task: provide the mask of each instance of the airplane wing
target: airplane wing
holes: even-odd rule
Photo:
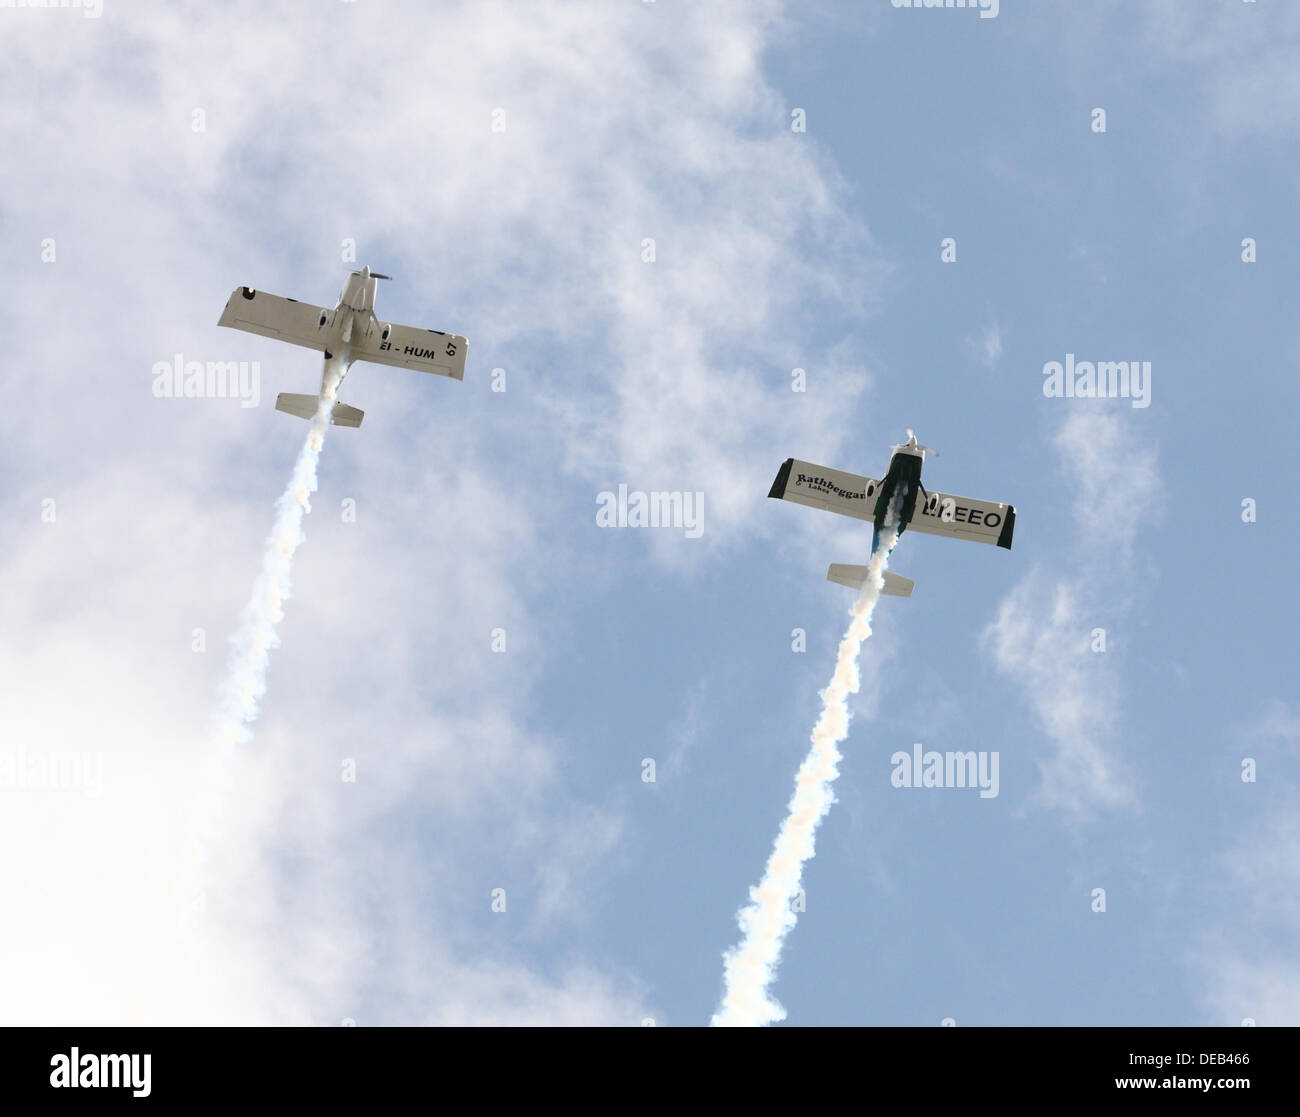
[[[1002,503],[987,502],[930,491],[926,500],[917,502],[915,512],[906,529],[991,544],[1007,549],[1011,549],[1015,520],[1015,507]]]
[[[334,311],[307,303],[266,293],[242,286],[232,293],[218,324],[324,352],[327,334],[332,323]]]
[[[873,521],[876,499],[868,499],[875,494],[880,481],[788,458],[781,467],[769,493],[769,497],[787,500],[807,506],[826,510],[868,521]]]
[[[373,331],[354,351],[354,359],[442,375],[458,380],[463,380],[468,346],[467,340],[462,336],[395,324],[391,324],[386,341],[378,330]]]

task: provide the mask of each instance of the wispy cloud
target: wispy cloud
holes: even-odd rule
[[[16,480],[5,501],[21,530],[2,558],[10,726],[26,741],[94,741],[106,751],[104,796],[55,808],[41,795],[13,796],[0,822],[5,839],[32,852],[4,875],[12,911],[0,939],[30,977],[6,989],[9,1021],[305,1021],[363,1000],[371,1021],[421,1005],[422,1018],[453,1022],[639,1019],[643,1006],[617,971],[572,970],[552,951],[545,980],[527,956],[496,968],[482,958],[478,919],[494,918],[493,958],[579,907],[589,871],[620,834],[618,812],[573,798],[558,775],[564,745],[531,731],[536,657],[522,654],[567,541],[539,528],[555,505],[555,475],[588,484],[705,491],[710,524],[740,525],[770,480],[770,447],[819,433],[864,380],[802,312],[811,299],[858,307],[872,295],[870,242],[814,145],[789,132],[787,108],[761,72],[780,5],[404,4],[396,21],[347,4],[314,21],[253,3],[110,10],[84,34],[66,35],[49,19],[8,27],[0,74],[8,88],[28,88],[37,69],[58,95],[0,109],[0,143],[42,157],[17,159],[6,178],[5,231],[34,250],[0,319],[20,341],[9,359],[38,373],[17,382],[0,449]],[[296,584],[256,750],[244,759],[209,915],[222,929],[202,987],[162,975],[183,863],[169,836],[179,833],[216,688],[213,663],[246,595],[269,510],[301,428],[217,401],[153,400],[147,370],[179,349],[230,358],[256,355],[285,389],[313,388],[320,371],[297,350],[215,330],[220,305],[239,282],[323,302],[338,290],[343,238],[356,239],[359,258],[401,277],[383,293],[392,319],[467,334],[473,347],[465,385],[358,368],[347,387],[369,416],[360,440],[334,439]],[[399,924],[411,930],[382,975],[357,966]],[[384,65],[321,75],[340,46]],[[70,863],[82,866],[83,890],[53,894],[48,882]],[[488,411],[490,371],[505,368],[510,394]],[[541,880],[563,897],[532,910],[522,897]],[[815,387],[802,397],[790,392],[790,369],[810,368]],[[486,634],[505,627],[512,651],[493,656]],[[357,522],[340,528],[337,502],[356,497]],[[49,496],[60,511],[50,526],[31,513]],[[396,25],[403,41],[445,47],[394,54]],[[506,888],[508,912],[489,913],[489,893]],[[58,242],[57,263],[36,258],[44,237]],[[100,941],[56,929],[87,927],[92,913]],[[120,888],[121,864],[135,866],[137,887]],[[189,651],[199,629],[209,651]]]
[[[1219,860],[1208,890],[1220,900],[1208,908],[1190,959],[1211,1024],[1236,1025],[1249,1018],[1262,1026],[1300,1026],[1300,962],[1296,962],[1294,944],[1300,933],[1300,820],[1294,811],[1300,784],[1295,775],[1300,752],[1300,714],[1277,702],[1237,739],[1241,750],[1256,763],[1256,783],[1240,783],[1234,773],[1224,791],[1249,796],[1258,804],[1250,811],[1253,818]]]
[[[1293,5],[1232,3],[1195,8],[1174,0],[1156,0],[1142,10],[1145,45],[1158,56],[1199,67],[1197,85],[1215,127],[1235,135],[1267,135],[1300,129],[1300,77],[1293,62],[1300,45],[1300,10]]]
[[[1066,577],[1032,569],[1004,600],[982,639],[999,670],[1017,684],[1047,747],[1038,761],[1042,776],[1036,800],[1078,822],[1101,810],[1134,805],[1138,799],[1131,768],[1124,762],[1117,732],[1122,699],[1122,683],[1109,642],[1102,648],[1093,632],[1123,609],[1123,589],[1131,577],[1129,557],[1140,522],[1152,514],[1160,488],[1155,455],[1131,417],[1112,411],[1088,408],[1070,415],[1055,438],[1079,530],[1063,560],[1069,566]],[[1032,519],[1024,515],[1020,537]]]
[[[1003,343],[1000,325],[995,322],[984,327],[977,336],[967,338],[967,345],[974,351],[985,366],[991,368],[995,366],[1001,358],[1003,351]]]

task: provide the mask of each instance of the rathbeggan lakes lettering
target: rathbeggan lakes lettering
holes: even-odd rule
[[[686,538],[699,538],[702,534],[703,492],[629,492],[627,484],[619,484],[617,494],[607,490],[597,494],[596,524],[602,528],[627,527],[666,527],[683,529]]]
[[[924,751],[922,744],[916,743],[911,754],[903,751],[895,752],[891,757],[891,784],[897,788],[980,788],[980,798],[995,798],[999,792],[999,752],[951,752]]]
[[[57,1088],[131,1088],[134,1097],[148,1097],[150,1093],[151,1054],[81,1054],[79,1048],[73,1046],[69,1054],[57,1054],[51,1058],[50,1086]]]
[[[836,485],[827,478],[802,474],[797,474],[796,487],[806,487],[824,493],[831,493],[843,499],[856,500],[866,500],[865,490],[861,491],[848,490]]]

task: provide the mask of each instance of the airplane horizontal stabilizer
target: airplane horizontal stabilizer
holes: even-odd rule
[[[866,582],[868,567],[863,565],[833,564],[828,569],[827,580],[859,591]],[[885,570],[882,595],[906,597],[911,596],[914,586],[914,581],[893,572]]]
[[[277,410],[309,420],[314,419],[320,399],[316,396],[303,394],[280,393],[277,397],[275,406]],[[357,428],[361,425],[364,411],[340,402],[335,402],[331,418],[332,425]]]

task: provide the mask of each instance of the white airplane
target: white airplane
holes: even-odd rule
[[[239,329],[323,352],[325,362],[341,362],[340,383],[355,360],[420,370],[463,381],[468,344],[462,336],[379,321],[373,312],[377,281],[391,277],[371,272],[367,266],[349,275],[338,303],[332,310],[244,287],[232,292],[218,325]],[[315,414],[321,395],[279,393],[275,409],[310,420]],[[341,426],[360,427],[364,412],[337,401],[332,410],[331,423]],[[328,369],[321,375],[323,393]]]
[[[791,459],[783,463],[768,496],[873,522],[873,554],[892,498],[901,491],[903,498],[899,516],[899,535],[908,528],[927,533],[992,544],[1011,549],[1016,509],[1008,505],[925,491],[920,479],[926,453],[937,455],[931,448],[919,445],[911,428],[907,430],[908,441],[895,446],[884,479],[876,480]],[[868,577],[866,565],[831,564],[827,580],[860,590]],[[887,570],[882,594],[910,597],[915,582]],[[918,506],[918,494],[924,494],[926,500]]]

